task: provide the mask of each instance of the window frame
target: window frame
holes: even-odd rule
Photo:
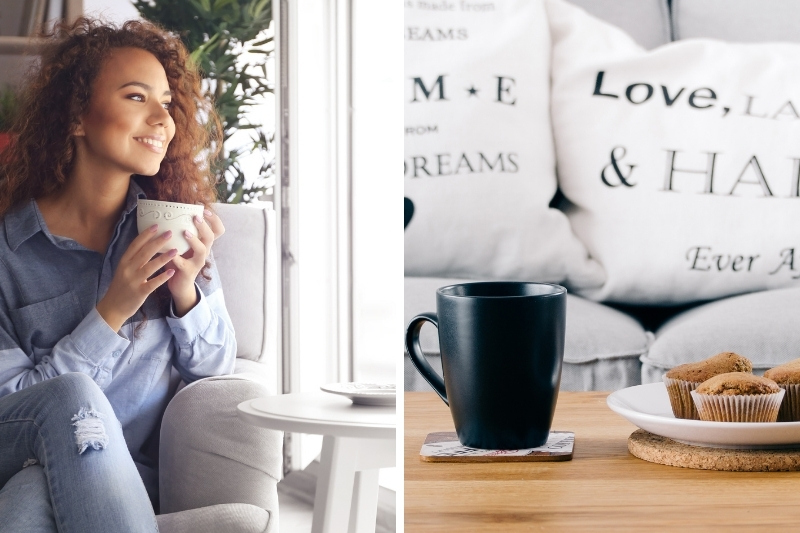
[[[276,111],[277,167],[279,171],[275,194],[280,255],[279,330],[280,374],[283,394],[318,388],[321,374],[326,382],[353,381],[352,163],[351,8],[351,0],[314,0],[304,3],[276,0],[274,8],[276,23]],[[284,468],[286,472],[303,469],[313,460],[319,439],[312,436],[287,434],[284,443]],[[302,291],[309,285],[318,292],[320,312],[313,315],[307,311],[311,298]],[[301,215],[303,207],[314,205],[315,218],[324,222],[313,227]],[[303,342],[312,337],[323,336],[315,345],[316,350],[305,349]],[[322,68],[313,69],[307,58],[317,56]],[[309,376],[309,368],[325,368]],[[312,157],[322,164],[310,163]],[[305,183],[317,184],[317,190]]]

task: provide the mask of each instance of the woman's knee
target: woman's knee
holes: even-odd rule
[[[30,464],[12,477],[2,488],[1,493],[19,487],[26,487],[25,491],[40,491],[43,487],[46,492],[47,486],[47,482],[43,467],[38,464]]]
[[[50,500],[48,484],[44,469],[39,465],[32,465],[24,468],[10,479],[0,491],[0,533],[39,532],[52,532],[57,531]]]
[[[75,439],[79,447],[79,453],[83,453],[89,447],[96,449],[104,448],[108,443],[108,431],[114,433],[119,424],[114,414],[113,410],[104,393],[90,377],[81,373],[67,373],[47,381],[49,402],[43,413],[50,421],[56,422],[60,425],[67,421],[73,426]]]
[[[70,372],[51,379],[45,382],[50,390],[51,397],[55,402],[59,402],[66,407],[69,406],[74,409],[74,406],[84,407],[91,409],[105,411],[111,407],[104,393],[94,381],[86,374],[75,372]]]

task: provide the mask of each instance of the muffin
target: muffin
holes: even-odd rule
[[[716,375],[732,372],[752,372],[752,363],[747,358],[732,352],[723,352],[702,361],[680,365],[670,370],[664,375],[663,380],[667,389],[673,413],[676,418],[691,419],[700,419],[690,393],[701,383]]]
[[[775,422],[785,392],[771,379],[743,372],[732,372],[717,375],[701,383],[691,394],[695,402],[700,419],[706,421],[735,422]]]
[[[766,371],[764,376],[774,381],[786,392],[778,414],[778,422],[800,421],[800,359],[794,360]]]

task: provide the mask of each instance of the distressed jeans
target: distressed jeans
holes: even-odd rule
[[[0,531],[57,531],[62,533],[113,532],[137,533],[158,531],[153,509],[142,481],[126,446],[122,430],[106,397],[93,380],[82,373],[68,373],[0,398],[0,527]]]

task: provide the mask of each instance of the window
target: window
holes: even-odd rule
[[[392,37],[391,27],[402,24],[402,7],[359,0],[319,0],[300,3],[281,0],[278,8],[279,106],[279,166],[281,174],[276,199],[281,220],[282,256],[282,339],[284,392],[313,391],[326,382],[359,380],[402,383],[396,371],[401,360],[399,327],[402,317],[402,277],[401,180],[395,175],[402,153],[402,87],[400,76],[402,41]],[[287,464],[292,469],[303,469],[319,452],[320,438],[293,435],[286,444]]]

